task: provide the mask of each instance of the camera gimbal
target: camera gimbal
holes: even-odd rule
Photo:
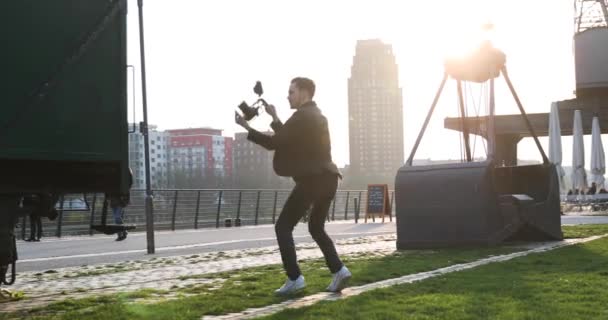
[[[245,101],[241,102],[238,107],[241,111],[245,120],[248,121],[259,115],[259,108],[262,106],[266,106],[269,104],[261,97],[263,94],[263,89],[262,85],[260,81],[256,81],[256,83],[253,89],[254,93],[258,95],[258,100],[256,101],[250,106]]]

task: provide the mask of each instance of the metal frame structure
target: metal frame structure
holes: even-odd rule
[[[446,61],[444,75],[406,164],[398,171],[395,183],[396,215],[397,219],[397,249],[473,245],[491,245],[510,240],[549,240],[562,238],[559,208],[559,189],[555,167],[549,161],[508,75],[505,55],[486,41],[471,56]],[[441,165],[413,166],[413,160],[449,76],[457,81],[458,97],[460,116],[459,122],[465,143],[466,162]],[[542,156],[543,164],[528,166],[505,166],[498,163],[495,115],[495,77],[503,76],[518,107],[525,124]],[[489,82],[489,111],[485,133],[488,143],[488,154],[486,161],[476,162],[472,161],[469,138],[470,129],[467,125],[462,86],[463,81],[482,83]]]
[[[608,27],[608,0],[574,0],[575,17],[574,22],[575,33],[579,33],[591,28],[602,27]]]
[[[539,141],[537,136],[508,75],[507,69],[503,59],[497,58],[497,64],[488,66],[488,69],[483,68],[486,73],[489,69],[489,73],[482,75],[479,82],[489,81],[490,85],[490,95],[487,136],[488,142],[488,161],[494,160],[496,152],[495,115],[495,106],[494,79],[502,74],[519,109],[527,128],[534,139],[535,143],[541,154],[544,163],[548,163],[548,159]],[[449,76],[453,78],[457,81],[457,89],[463,137],[465,145],[466,155],[467,162],[471,162],[472,158],[470,149],[469,132],[467,125],[463,95],[462,82],[471,80],[470,75],[465,75],[454,69],[448,66],[445,72],[442,80],[429,111],[406,163],[407,166],[412,166],[414,157],[423,136]],[[492,54],[505,55],[498,51],[493,53],[482,52],[479,54]],[[472,63],[474,59],[471,59],[468,63]],[[475,68],[470,66],[463,66],[468,67]]]

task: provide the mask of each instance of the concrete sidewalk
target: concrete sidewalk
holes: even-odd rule
[[[18,241],[17,245],[19,254],[17,266],[20,272],[100,264],[105,263],[118,263],[128,260],[147,260],[153,258],[232,250],[241,250],[265,247],[276,245],[276,238],[273,224],[247,227],[229,228],[168,231],[155,232],[156,253],[152,255],[147,255],[146,244],[146,234],[142,232],[130,233],[127,239],[121,242],[114,241],[115,237],[102,235],[61,238],[43,238],[41,242],[30,242]],[[395,234],[395,222],[356,224],[352,221],[326,223],[326,230],[333,239],[343,239],[361,236]],[[306,224],[299,223],[294,230],[294,239],[296,243],[312,241]]]
[[[156,254],[148,255],[146,251],[146,234],[142,232],[132,232],[126,240],[121,242],[114,242],[115,237],[102,235],[59,238],[43,238],[41,242],[30,242],[18,241],[19,260],[17,264],[19,272],[41,270],[107,263],[119,263],[126,260],[146,260],[156,257],[162,257],[228,250],[247,249],[276,245],[274,225],[260,225],[234,228],[207,229],[168,231],[156,232],[155,238],[156,248]],[[343,239],[359,236],[378,235],[394,233],[396,229],[395,222],[379,223],[356,224],[352,221],[327,222],[327,230],[333,239]],[[600,223],[608,223],[608,216],[570,216],[562,216],[562,224],[566,225]],[[308,234],[307,225],[301,223],[294,229],[294,238],[296,243],[313,241]]]
[[[126,260],[147,260],[156,257],[163,257],[211,252],[226,250],[249,249],[276,245],[274,225],[260,225],[234,228],[207,229],[168,231],[156,232],[155,238],[156,248],[156,254],[148,255],[146,251],[146,234],[142,232],[132,232],[126,240],[121,242],[114,242],[115,237],[102,235],[59,238],[43,238],[41,242],[29,242],[17,241],[19,259],[17,265],[19,272],[51,269],[108,263],[119,263]],[[395,222],[379,223],[356,224],[352,221],[327,222],[327,230],[333,239],[343,239],[361,236],[381,235],[395,233],[396,227]],[[593,223],[600,224],[608,223],[608,216],[569,216],[562,216],[562,225],[587,224]],[[313,241],[308,234],[307,225],[301,223],[294,229],[294,238],[296,243]]]

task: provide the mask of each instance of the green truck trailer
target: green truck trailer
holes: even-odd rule
[[[4,283],[11,282],[4,277],[16,257],[13,232],[17,217],[32,210],[52,210],[59,195],[67,193],[128,193],[129,185],[128,150],[126,31],[127,0],[7,0],[0,3],[0,12],[4,12],[2,22],[2,80],[0,100],[0,274]],[[32,195],[40,196],[36,206],[24,206],[22,199]]]

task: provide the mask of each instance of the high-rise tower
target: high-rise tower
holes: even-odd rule
[[[398,82],[398,67],[390,45],[375,39],[358,41],[351,71],[351,76],[348,81],[349,117],[350,165],[352,175],[367,183],[382,182],[392,183],[398,169],[402,166],[404,161],[403,132],[403,114],[402,91]]]

